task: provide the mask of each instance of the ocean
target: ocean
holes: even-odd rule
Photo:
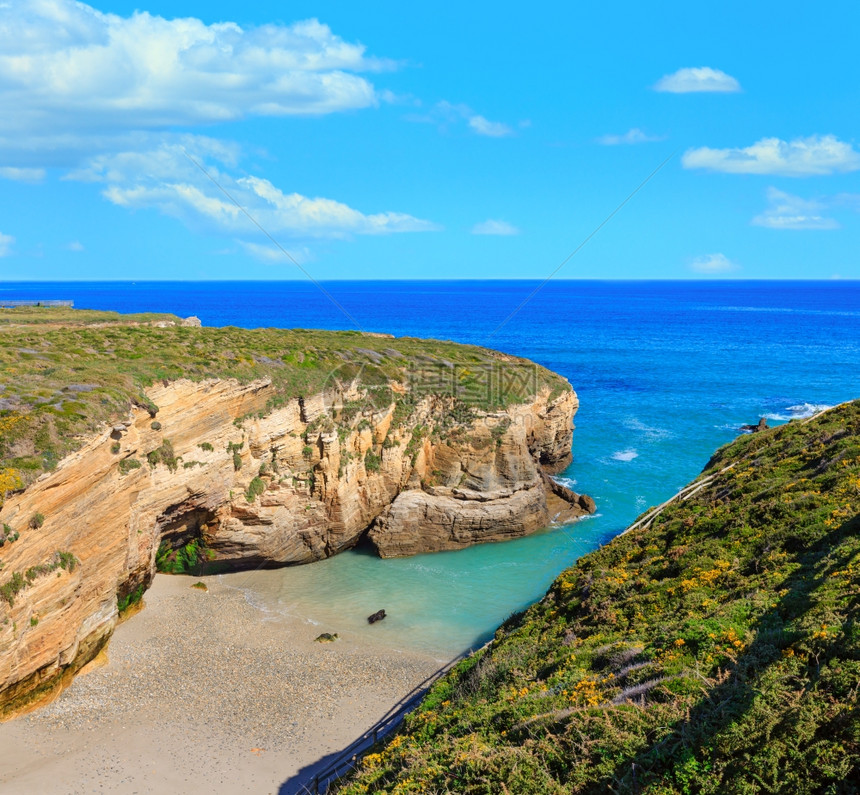
[[[567,377],[580,397],[571,465],[559,478],[597,500],[597,514],[568,527],[550,529],[523,539],[404,559],[382,560],[361,548],[312,565],[229,575],[224,581],[241,589],[266,615],[296,614],[343,638],[434,654],[442,661],[485,641],[506,617],[541,597],[553,579],[582,555],[609,541],[647,508],[668,498],[699,473],[715,449],[736,437],[740,426],[767,417],[772,424],[807,416],[827,406],[860,397],[860,282],[636,282],[550,281],[517,311],[540,283],[528,281],[476,281],[326,282],[322,285],[288,282],[0,283],[0,299],[72,299],[79,308],[110,309],[122,312],[160,311],[199,316],[204,325],[252,327],[351,328],[483,345],[535,360]],[[370,627],[365,617],[383,607],[389,617]]]

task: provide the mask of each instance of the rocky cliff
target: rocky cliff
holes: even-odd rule
[[[1,509],[0,576],[0,715],[10,713],[53,689],[93,657],[106,642],[118,620],[118,608],[136,600],[152,580],[158,560],[165,569],[219,570],[311,562],[351,547],[366,535],[383,556],[407,555],[517,537],[548,525],[559,505],[549,502],[546,472],[568,463],[577,398],[573,391],[541,385],[530,400],[482,410],[447,395],[416,392],[406,382],[388,381],[383,390],[368,387],[352,369],[349,378],[337,378],[315,394],[284,399],[270,377],[243,382],[234,378],[165,380],[148,388],[125,418],[82,440],[78,448],[20,492],[9,495]],[[566,515],[588,512],[588,499],[565,494]]]

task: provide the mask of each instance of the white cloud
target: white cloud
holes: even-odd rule
[[[704,169],[726,173],[772,175],[799,177],[844,173],[860,169],[860,154],[849,144],[841,141],[832,135],[814,135],[787,142],[777,138],[765,138],[746,148],[713,149],[706,147],[688,150],[683,156],[682,163],[686,169]]]
[[[848,207],[855,210],[860,211],[860,194],[840,193],[833,197],[832,201],[836,205]]]
[[[246,241],[237,241],[246,252],[263,263],[277,265],[292,265],[294,260],[300,264],[305,264],[314,258],[310,250],[306,247],[299,247],[292,245],[287,249],[289,256],[277,247],[269,243],[263,244]]]
[[[839,224],[835,219],[823,216],[819,212],[827,207],[824,203],[814,200],[806,200],[771,187],[767,192],[767,196],[770,206],[761,214],[753,218],[752,224],[773,229],[810,230],[827,230],[839,228]]]
[[[468,119],[469,126],[476,134],[492,137],[503,137],[511,135],[513,132],[509,126],[500,122],[493,122],[480,115],[474,115]]]
[[[475,113],[468,105],[461,103],[452,103],[444,100],[437,103],[428,114],[411,114],[405,118],[409,121],[433,124],[437,125],[440,129],[445,130],[450,126],[464,122],[476,134],[491,137],[506,137],[514,134],[514,130],[507,124],[489,120],[483,116]],[[524,128],[530,126],[530,122],[523,122],[520,126]]]
[[[46,173],[44,169],[40,168],[27,168],[5,167],[0,167],[0,178],[30,183],[38,183],[44,180]]]
[[[665,136],[652,136],[647,134],[639,128],[632,128],[627,132],[621,135],[613,134],[607,134],[596,139],[598,143],[609,146],[620,145],[627,145],[665,140]]]
[[[730,260],[723,253],[715,253],[696,258],[691,262],[690,267],[695,272],[707,275],[719,275],[734,272],[739,270],[740,266]]]
[[[267,179],[251,175],[237,178],[206,160],[232,165],[229,151],[221,159],[217,143],[205,138],[186,136],[180,141],[164,142],[155,149],[102,155],[92,159],[87,168],[75,173],[74,178],[104,183],[103,194],[112,203],[133,210],[151,208],[181,220],[194,230],[249,239],[260,237],[260,231],[244,212],[186,156],[185,151],[191,150],[190,154],[269,234],[300,238],[345,238],[354,235],[380,235],[401,232],[433,231],[439,228],[435,224],[404,213],[388,212],[365,214],[338,201],[320,197],[310,198],[297,193],[284,193]]]
[[[0,28],[0,104],[15,111],[0,114],[0,162],[16,166],[42,166],[39,155],[105,151],[105,137],[137,131],[229,121],[252,116],[318,115],[376,105],[376,90],[366,78],[354,73],[386,69],[390,63],[367,57],[363,45],[346,42],[317,20],[244,28],[231,22],[208,25],[196,18],[166,19],[139,11],[128,17],[101,12],[76,0],[8,0],[3,4]]]
[[[73,252],[79,253],[85,250],[83,244],[76,240],[70,242],[66,245],[66,249]]]
[[[485,235],[508,236],[518,235],[520,231],[517,227],[505,221],[492,219],[489,219],[485,221],[474,225],[471,231],[472,234],[479,235]]]
[[[15,237],[1,233],[0,231],[0,257],[4,257],[10,255],[12,252],[12,247],[15,241]]]
[[[739,82],[733,77],[720,70],[707,67],[693,67],[691,68],[682,68],[672,74],[663,76],[654,86],[654,90],[661,92],[678,93],[709,92],[732,93],[742,91]]]

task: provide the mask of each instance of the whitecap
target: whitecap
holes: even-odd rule
[[[577,483],[576,479],[565,477],[557,476],[553,478],[557,483],[573,490]]]
[[[633,449],[626,449],[628,450],[618,451],[612,454],[611,459],[618,461],[628,462],[638,457],[638,452]]]
[[[792,413],[795,418],[807,418],[826,410],[832,408],[832,406],[827,404],[818,404],[804,403],[802,404],[788,407],[788,411]]]
[[[671,432],[666,429],[647,425],[635,417],[628,417],[623,424],[629,429],[643,433],[648,439],[657,440],[663,439],[672,436]]]
[[[775,412],[764,415],[767,419],[786,422],[795,419],[806,419],[833,407],[828,404],[803,403],[787,407],[783,412]]]

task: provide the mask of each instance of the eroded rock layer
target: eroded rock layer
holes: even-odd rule
[[[270,412],[270,382],[205,381],[178,381],[148,389],[147,396],[159,410],[133,409],[127,421],[101,433],[2,506],[0,521],[20,530],[19,538],[0,550],[0,715],[8,714],[58,684],[93,657],[107,640],[118,620],[118,603],[150,585],[158,552],[195,544],[210,567],[232,568],[303,563],[322,559],[354,545],[367,532],[382,556],[405,555],[518,537],[549,524],[545,470],[557,469],[569,462],[576,394],[569,390],[552,396],[547,388],[530,402],[493,413],[473,412],[452,422],[450,400],[431,396],[416,401],[407,418],[398,415],[397,404],[368,408],[356,383],[339,392],[293,400]],[[568,499],[574,513],[587,513],[588,505]]]

